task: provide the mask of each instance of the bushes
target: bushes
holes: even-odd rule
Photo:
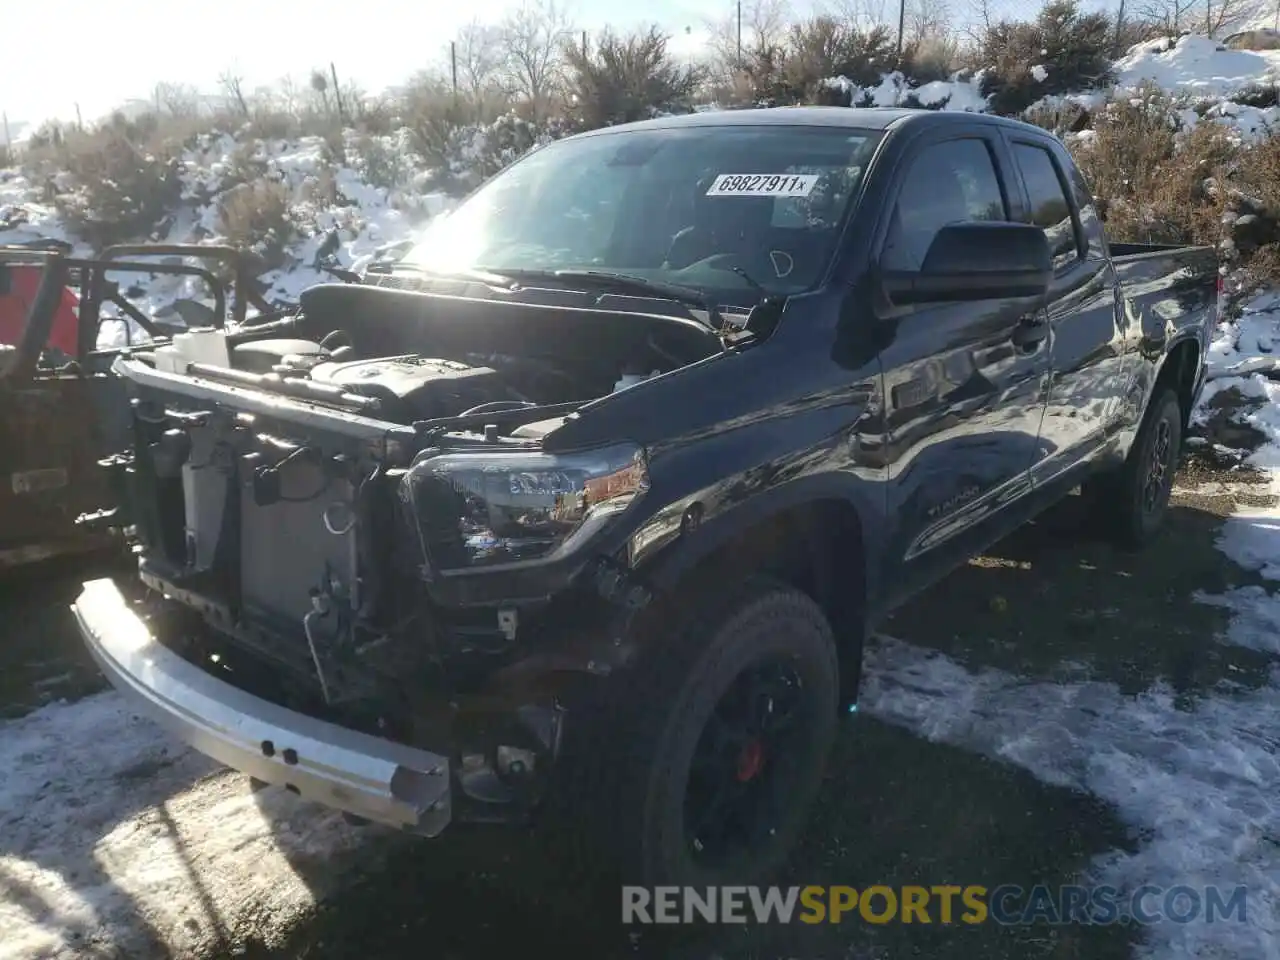
[[[884,74],[894,70],[896,62],[896,40],[887,27],[878,25],[864,31],[845,21],[823,15],[792,25],[781,43],[756,47],[747,57],[743,70],[744,92],[751,102],[772,106],[814,102],[832,102],[825,81],[841,76],[860,87],[877,85]]]
[[[325,93],[283,86],[273,94],[238,95],[230,107],[203,117],[195,110],[114,119],[95,131],[50,125],[37,132],[23,156],[71,227],[96,245],[156,235],[156,226],[184,200],[198,206],[218,201],[200,227],[277,259],[291,239],[336,204],[358,205],[370,192],[339,191],[334,166],[351,166],[365,183],[395,193],[393,205],[412,212],[425,189],[464,193],[543,141],[574,131],[689,110],[704,90],[702,72],[671,57],[666,35],[653,28],[623,37],[606,30],[589,44],[568,43],[556,56],[557,81],[543,99],[563,96],[550,119],[530,120],[531,104],[486,65],[482,50],[464,64],[461,93],[440,76],[425,75],[379,101],[344,93],[345,131]],[[892,84],[895,103],[944,106],[945,87],[919,94],[918,85],[951,77],[961,65],[983,73],[975,80],[995,113],[1022,115],[1036,102],[1034,121],[1068,138],[1111,219],[1110,232],[1121,239],[1215,242],[1223,216],[1245,219],[1256,234],[1280,202],[1280,153],[1272,145],[1244,150],[1210,122],[1186,134],[1178,122],[1189,112],[1150,90],[1097,114],[1067,99],[1045,96],[1105,86],[1115,45],[1146,30],[1138,20],[1118,25],[1104,14],[1083,14],[1073,0],[1054,0],[1031,22],[993,24],[969,48],[937,29],[917,29],[899,52],[893,28],[858,26],[852,19],[825,15],[754,30],[729,96],[738,103],[868,105]],[[272,144],[307,136],[324,138],[317,164],[314,140],[287,147],[309,180],[283,182]],[[1263,107],[1277,103],[1280,87],[1265,83],[1237,97],[1238,102]],[[1239,256],[1261,264],[1252,234],[1240,228]],[[226,163],[226,148],[210,130],[234,137],[239,145]]]
[[[701,72],[691,67],[677,65],[667,52],[668,37],[655,27],[622,39],[607,29],[597,38],[594,49],[570,46],[565,53],[570,76],[567,113],[578,129],[590,129],[649,118],[665,113],[690,112],[694,96],[701,82]]]
[[[1075,0],[1055,0],[1042,9],[1035,21],[1027,23],[1003,21],[993,25],[985,31],[971,54],[971,67],[984,70],[982,93],[990,98],[991,110],[1006,115],[1017,115],[1047,95],[1105,87],[1113,81],[1110,53],[1114,37],[1114,26],[1107,14],[1081,14]]]
[[[1150,89],[1135,97],[1111,102],[1093,117],[1093,129],[1068,142],[1097,199],[1110,238],[1121,241],[1220,245],[1226,264],[1244,269],[1250,284],[1280,281],[1280,259],[1276,252],[1280,237],[1280,137],[1271,136],[1252,144],[1242,144],[1221,125],[1204,120],[1188,131],[1180,129],[1178,104],[1165,95]]]
[[[180,168],[170,144],[154,142],[154,153],[144,141],[154,139],[154,127],[118,120],[92,132],[61,131],[56,139],[28,152],[27,162],[46,178],[57,177],[53,200],[58,212],[70,228],[97,248],[148,235],[178,202],[181,192]]]
[[[231,245],[252,250],[260,256],[268,268],[281,265],[285,248],[294,237],[295,229],[290,214],[290,192],[287,184],[280,181],[262,179],[233,186],[218,199],[218,215],[220,231]]]

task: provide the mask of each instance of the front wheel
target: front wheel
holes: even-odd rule
[[[580,804],[605,805],[612,821],[607,846],[625,881],[649,886],[747,884],[764,881],[783,863],[801,834],[821,784],[837,727],[839,669],[834,637],[823,611],[805,594],[770,580],[752,579],[689,616],[667,643],[656,644],[650,662],[632,679],[612,727],[621,742],[588,758],[597,769],[596,784],[611,781],[614,789],[578,798]]]

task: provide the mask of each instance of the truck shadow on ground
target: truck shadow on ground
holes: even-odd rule
[[[1197,594],[1219,595],[1235,587],[1266,584],[1259,575],[1229,562],[1215,546],[1225,518],[1241,505],[1266,506],[1273,500],[1249,475],[1225,489],[1192,465],[1185,467],[1161,539],[1143,551],[1129,552],[1113,547],[1084,497],[1072,496],[949,576],[920,599],[894,614],[883,631],[914,644],[934,648],[971,668],[992,667],[1046,680],[1091,679],[1114,682],[1123,694],[1137,694],[1163,681],[1188,705],[1223,679],[1252,688],[1267,684],[1274,659],[1270,654],[1215,642],[1228,627],[1229,610],[1197,600]]]
[[[391,837],[376,868],[367,868],[283,943],[240,948],[226,957],[395,958],[428,952],[439,960],[469,960],[505,956],[558,956],[609,960],[640,957],[698,960],[742,958],[875,958],[920,953],[938,958],[1129,957],[1132,940],[1126,928],[1003,928],[954,922],[948,925],[870,925],[853,913],[839,923],[700,927],[622,927],[619,888],[581,890],[566,884],[540,841],[529,834],[461,829],[434,842]],[[1093,855],[1127,845],[1125,832],[1103,804],[1079,793],[1042,784],[1024,772],[953,747],[930,743],[872,719],[859,717],[841,738],[812,826],[781,883],[785,885],[932,885],[1072,884]],[[332,862],[309,869],[344,869]]]
[[[85,580],[126,573],[129,567],[116,558],[96,556],[48,561],[6,574],[0,581],[0,721],[19,717],[39,707],[61,699],[72,701],[108,687],[80,638],[70,607]]]

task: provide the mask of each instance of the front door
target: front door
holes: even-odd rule
[[[892,598],[902,598],[953,567],[958,555],[967,555],[995,537],[1004,507],[1027,490],[1030,466],[1036,461],[1049,367],[1048,340],[1019,336],[1019,327],[1044,328],[1044,313],[1035,299],[1004,299],[976,302],[932,304],[892,310],[890,342],[882,353],[888,439],[889,590]],[[1019,198],[1009,190],[1007,150],[997,134],[979,128],[924,143],[903,172],[878,258],[882,270],[918,270],[934,234],[945,224],[977,220],[1016,220],[1021,212]]]

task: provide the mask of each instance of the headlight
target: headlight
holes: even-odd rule
[[[596,532],[648,489],[648,476],[642,448],[624,444],[589,451],[560,455],[531,452],[456,452],[423,457],[406,472],[401,495],[416,525],[428,565],[434,569],[457,570],[542,559],[570,550]]]

